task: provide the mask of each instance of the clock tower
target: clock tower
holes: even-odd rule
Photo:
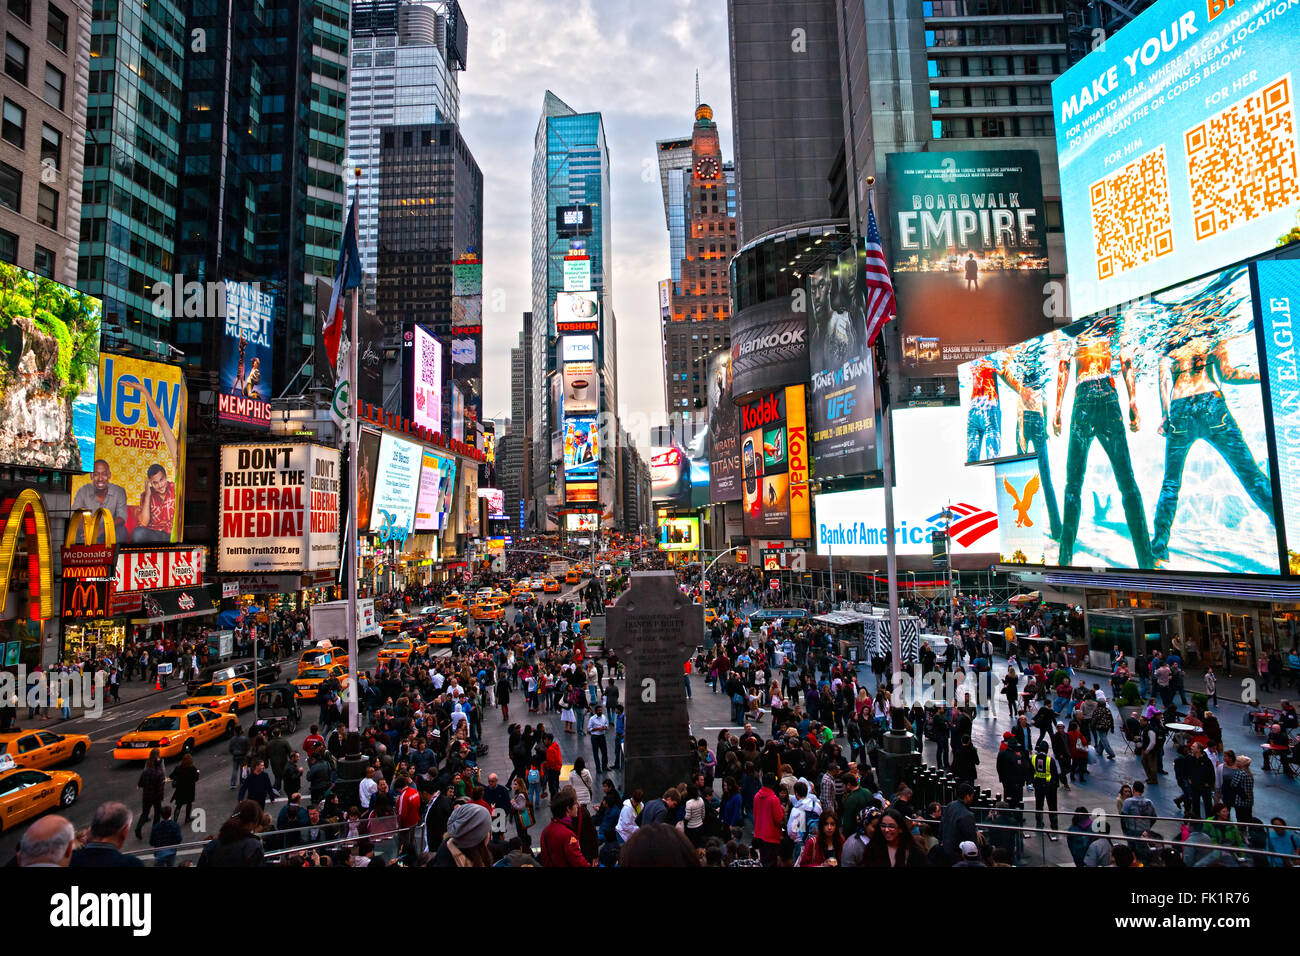
[[[712,108],[702,103],[696,109],[691,141],[691,166],[682,170],[685,231],[684,257],[680,264],[680,282],[673,282],[669,308],[662,326],[668,417],[706,420],[707,414],[708,359],[716,352],[730,346],[729,332],[730,304],[728,271],[731,258],[736,251],[736,221],[734,210],[734,171],[724,165]]]

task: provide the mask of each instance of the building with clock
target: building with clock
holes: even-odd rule
[[[661,303],[662,346],[665,371],[665,400],[669,421],[688,419],[703,422],[707,416],[707,362],[713,353],[730,345],[729,332],[730,306],[728,266],[738,241],[733,167],[723,160],[712,108],[698,104],[691,139],[661,141],[658,145],[673,277],[665,282]]]

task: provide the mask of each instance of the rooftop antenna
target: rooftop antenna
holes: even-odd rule
[[[699,78],[699,73],[698,68],[695,72],[695,99],[696,107],[698,108],[701,102]]]

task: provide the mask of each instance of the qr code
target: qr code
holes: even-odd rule
[[[1105,280],[1171,253],[1174,247],[1165,147],[1161,145],[1093,184],[1090,189],[1090,201],[1099,281]]]
[[[1290,78],[1290,74],[1236,102],[1187,131],[1185,137],[1195,238],[1200,241],[1294,204],[1300,196],[1300,183],[1297,179],[1296,137]]]

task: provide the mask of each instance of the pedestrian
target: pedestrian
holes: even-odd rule
[[[179,819],[181,807],[185,807],[185,818],[177,825],[189,825],[191,818],[193,805],[195,798],[197,782],[200,776],[200,771],[195,765],[193,757],[190,753],[185,753],[178,764],[169,775],[173,785],[172,803],[176,806],[176,814]]]
[[[149,844],[155,848],[154,859],[154,867],[174,867],[177,855],[176,846],[182,842],[182,835],[180,827],[173,818],[173,810],[171,806],[161,806],[160,817],[151,828]]]
[[[273,793],[273,784],[270,776],[266,771],[266,765],[264,759],[258,758],[253,762],[248,775],[240,786],[238,791],[237,798],[241,803],[247,800],[256,803],[260,811],[264,811],[266,803]]]
[[[143,839],[142,829],[152,810],[154,820],[159,820],[165,793],[166,777],[159,749],[155,747],[151,749],[145,765],[137,781],[137,787],[140,791],[142,808],[140,817],[136,824],[135,835],[137,840]]]
[[[242,726],[236,723],[227,748],[231,758],[231,776],[230,789],[237,789],[241,779],[246,757],[248,753],[250,745],[249,739],[245,736]]]
[[[1034,789],[1036,821],[1038,829],[1043,829],[1043,808],[1045,803],[1050,813],[1051,830],[1058,830],[1057,803],[1057,791],[1061,781],[1062,772],[1060,764],[1050,752],[1047,741],[1041,739],[1036,746],[1036,752],[1031,761],[1031,771]],[[1057,833],[1050,833],[1049,841],[1056,842],[1058,838]],[[1026,836],[1032,835],[1027,832]]]

